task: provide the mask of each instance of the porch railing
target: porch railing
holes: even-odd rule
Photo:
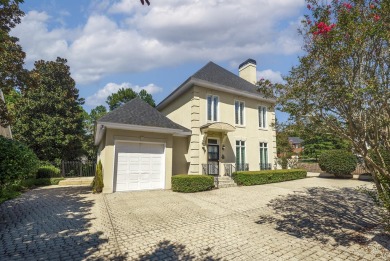
[[[234,164],[230,163],[226,163],[225,165],[224,163],[224,175],[227,176],[231,177],[233,172],[235,172],[235,168]]]
[[[207,163],[209,164],[202,164],[202,173],[205,175],[219,175],[219,164]]]
[[[236,164],[235,166],[235,170],[238,171],[249,171],[249,164],[247,163],[244,163],[240,164]]]
[[[259,166],[260,170],[272,170],[272,164],[270,163],[259,163]]]

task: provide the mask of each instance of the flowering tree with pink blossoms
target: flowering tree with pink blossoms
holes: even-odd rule
[[[385,208],[390,212],[390,74],[389,67],[390,59],[389,50],[390,28],[390,0],[349,0],[339,1],[307,0],[308,15],[305,16],[300,33],[303,37],[305,55],[300,58],[300,64],[292,69],[286,80],[286,84],[280,89],[280,102],[284,110],[288,112],[298,120],[303,119],[320,124],[323,129],[340,137],[349,140],[353,146],[355,153],[362,156],[367,167],[373,175],[378,194],[378,198]]]

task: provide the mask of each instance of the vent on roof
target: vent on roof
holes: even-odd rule
[[[253,84],[255,84],[257,79],[256,78],[256,61],[253,59],[247,59],[247,60],[239,65],[239,76],[249,82]]]

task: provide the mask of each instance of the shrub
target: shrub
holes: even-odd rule
[[[6,186],[12,183],[31,177],[35,176],[39,165],[39,161],[37,157],[32,150],[25,145],[17,141],[8,139],[0,136],[0,149],[1,147],[0,156],[0,192]]]
[[[307,170],[297,169],[293,169],[287,170],[281,169],[283,170],[276,170],[254,171],[242,171],[233,173],[233,178],[235,182],[239,185],[249,186],[254,185],[258,185],[278,182],[306,178],[307,174]]]
[[[178,192],[190,193],[203,191],[210,190],[214,187],[214,177],[205,175],[188,175],[185,174],[181,175],[176,175],[172,177],[172,190]]]
[[[345,177],[350,176],[352,172],[356,169],[357,163],[357,157],[350,152],[342,150],[329,150],[331,151],[326,151],[321,154],[318,161],[320,167],[322,171],[326,171],[328,173],[333,174],[337,177]]]
[[[103,189],[104,186],[103,181],[103,173],[101,161],[99,159],[99,161],[96,167],[96,170],[94,179],[92,183],[93,191],[95,193],[101,193]]]
[[[39,179],[45,178],[60,177],[60,169],[55,167],[51,165],[43,165],[45,166],[40,166],[37,172],[36,178]]]

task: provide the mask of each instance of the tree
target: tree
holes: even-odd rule
[[[58,58],[54,61],[37,61],[34,68],[30,73],[31,81],[31,85],[26,87],[21,93],[22,95],[15,104],[17,121],[14,126],[14,137],[28,145],[37,155],[40,160],[50,161],[59,160],[70,160],[75,159],[82,154],[82,141],[84,133],[82,108],[83,100],[79,98],[78,90],[75,86],[75,83],[70,74],[70,68],[66,64],[66,59]]]
[[[134,91],[130,88],[120,88],[117,93],[114,93],[107,97],[106,103],[109,105],[110,112],[111,111],[117,108],[133,99],[137,97],[139,97],[143,100],[149,104],[154,107],[156,106],[154,101],[152,95],[147,92],[146,90],[142,90],[138,93]]]
[[[83,110],[85,135],[83,141],[83,149],[86,156],[91,160],[95,160],[96,158],[96,153],[97,149],[94,143],[94,135],[95,125],[96,121],[107,113],[107,110],[105,106],[100,105],[91,110],[90,114],[89,114]]]
[[[312,15],[307,15],[300,32],[304,39],[304,49],[307,53],[300,58],[300,64],[292,69],[289,75],[286,79],[287,83],[280,91],[280,101],[284,109],[298,119],[306,117],[315,122],[319,123],[321,128],[334,135],[347,140],[352,144],[354,151],[362,156],[373,176],[379,196],[383,202],[387,202],[387,210],[390,210],[390,174],[383,151],[390,151],[390,73],[389,68],[390,58],[389,51],[390,29],[390,1],[357,0],[343,1],[333,0],[329,5],[319,0],[307,0],[307,6]],[[379,160],[373,161],[373,155]]]
[[[0,57],[0,90],[6,95],[12,90],[17,87],[23,86],[25,80],[26,72],[23,68],[25,54],[22,50],[21,46],[17,44],[18,39],[9,35],[12,28],[21,21],[21,17],[25,14],[19,9],[19,3],[24,2],[20,0],[0,0]],[[4,101],[0,99],[0,126],[6,127],[11,123],[12,119],[11,115],[5,106]]]

